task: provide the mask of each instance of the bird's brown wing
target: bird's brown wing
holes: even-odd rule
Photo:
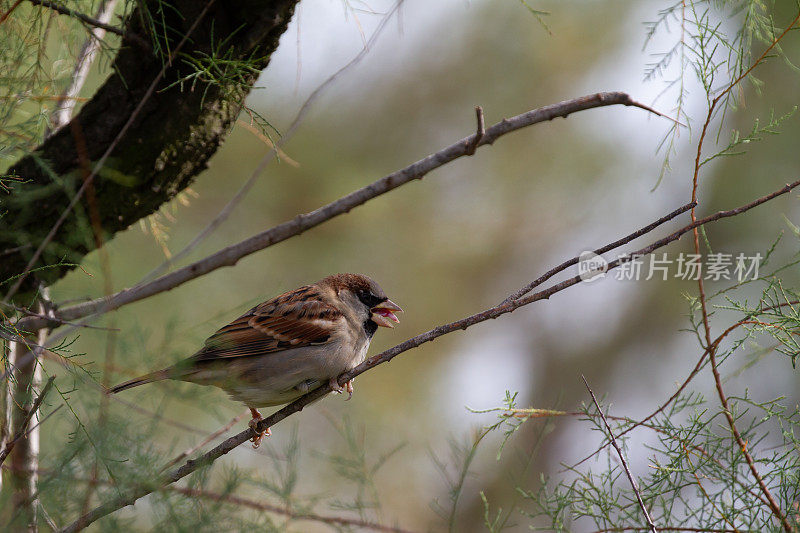
[[[204,348],[190,358],[190,362],[197,363],[214,361],[225,359],[267,354],[291,348],[323,343],[329,339],[342,313],[326,302],[315,286],[304,286],[274,298],[255,307],[218,331],[206,340]]]

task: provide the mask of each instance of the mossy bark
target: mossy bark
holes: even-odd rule
[[[291,18],[297,0],[273,0],[226,2],[218,0],[202,19],[105,164],[81,200],[33,268],[46,267],[29,274],[17,298],[22,302],[39,282],[51,284],[72,268],[58,262],[79,263],[83,256],[116,233],[152,213],[186,187],[201,172],[230,129],[240,111],[240,105],[255,82],[259,70],[265,68]],[[133,113],[168,57],[201,13],[207,2],[192,0],[150,0],[139,4],[126,20],[123,41],[113,64],[113,74],[70,122],[6,172],[21,179],[2,200],[0,223],[0,282],[20,274],[44,238],[82,184],[88,162],[92,165],[102,157]],[[203,77],[177,84],[196,70],[187,63],[189,58],[218,66],[214,81]],[[100,240],[91,226],[103,228]]]

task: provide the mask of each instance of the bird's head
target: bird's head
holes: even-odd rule
[[[364,275],[344,273],[331,276],[320,280],[319,284],[330,286],[344,303],[355,309],[362,318],[373,323],[377,326],[393,328],[395,323],[400,323],[395,313],[402,312],[402,309],[388,298],[382,289],[375,281]]]

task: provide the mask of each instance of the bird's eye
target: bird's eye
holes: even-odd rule
[[[373,307],[382,301],[381,299],[373,294],[369,291],[365,290],[360,290],[357,295],[360,301],[366,306],[370,308]]]

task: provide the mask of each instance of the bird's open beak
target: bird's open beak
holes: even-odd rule
[[[399,320],[395,314],[395,312],[402,312],[401,308],[390,300],[386,300],[371,309],[371,319],[379,326],[393,328],[395,323],[399,323]]]

